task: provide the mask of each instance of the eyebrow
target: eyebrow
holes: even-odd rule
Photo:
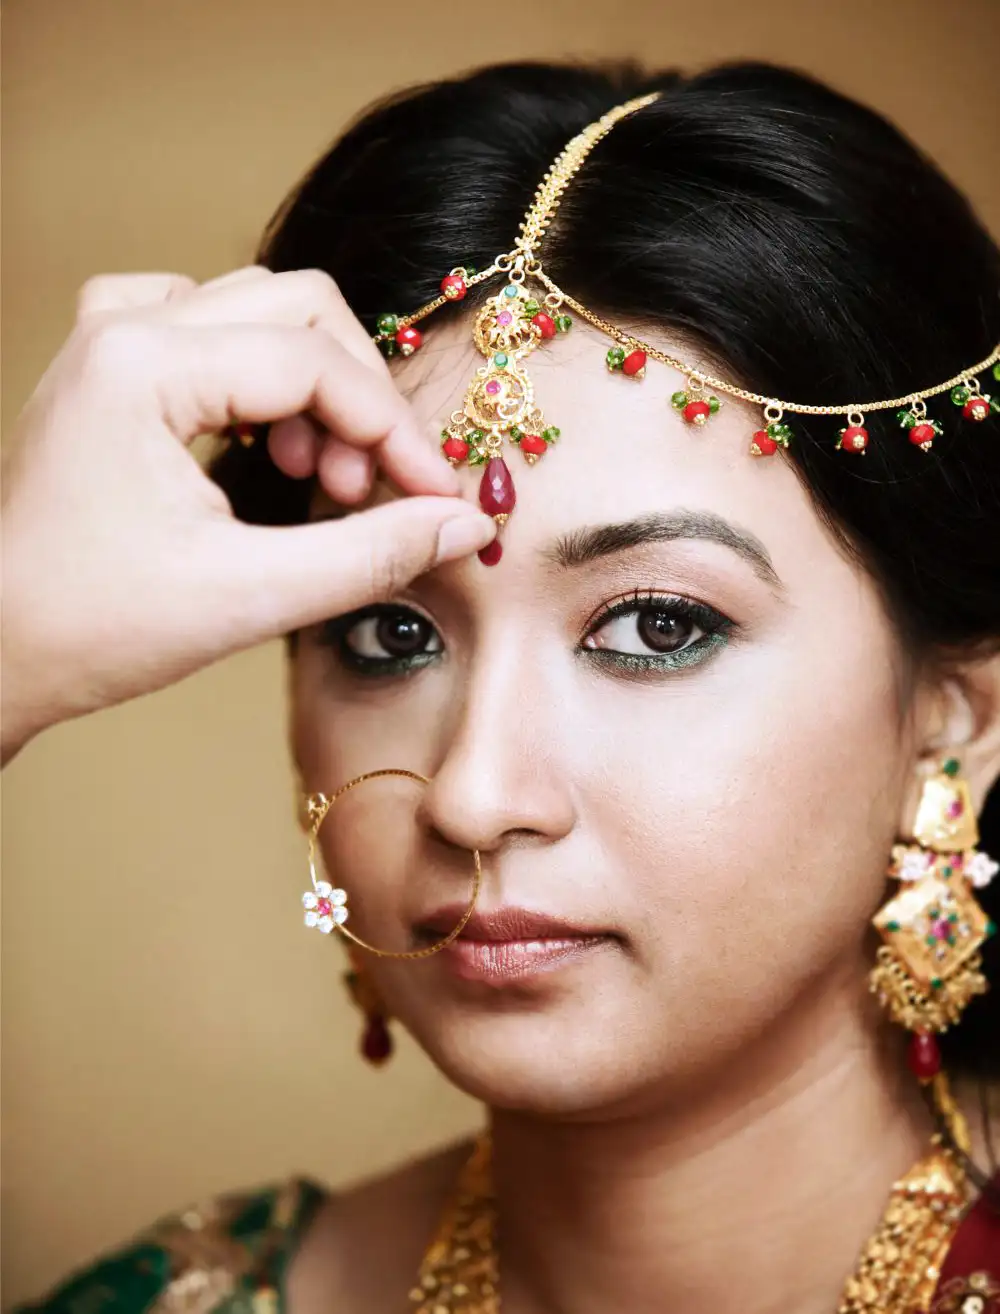
[[[694,540],[713,542],[728,549],[748,563],[759,578],[775,590],[782,591],[784,587],[762,542],[750,531],[736,526],[713,512],[678,509],[670,512],[655,512],[629,521],[583,528],[559,537],[543,554],[548,561],[561,569],[573,569],[630,549],[652,543]]]

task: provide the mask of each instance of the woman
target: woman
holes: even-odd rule
[[[398,1017],[449,1078],[489,1106],[491,1136],[335,1198],[300,1184],[180,1217],[66,1286],[50,1308],[229,1308],[244,1300],[297,1313],[404,1309],[503,1311],[901,1311],[1000,1307],[989,1122],[977,1109],[998,1072],[990,846],[1000,761],[1000,451],[989,387],[1000,375],[1000,256],[964,201],[918,152],[878,116],[796,74],[749,64],[683,78],[532,65],[495,68],[394,99],[361,119],[318,165],[271,226],[261,263],[200,288],[178,278],[99,279],[84,291],[79,326],[26,412],[19,466],[8,476],[6,753],[52,723],[160,686],[231,650],[289,631],[294,745],[309,830],[346,897],[313,872],[306,922],[373,942],[390,956],[354,952],[370,1057],[385,1057],[384,1018]],[[207,482],[176,441],[234,421],[242,426]],[[469,878],[481,867],[482,899],[469,921]]]

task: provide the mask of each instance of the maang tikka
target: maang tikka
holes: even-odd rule
[[[888,875],[901,883],[901,889],[877,912],[873,923],[883,941],[869,984],[892,1020],[913,1033],[908,1057],[911,1069],[921,1082],[933,1082],[941,1070],[941,1057],[936,1035],[956,1023],[971,1000],[988,989],[979,950],[996,929],[975,897],[975,891],[986,887],[998,871],[998,863],[977,848],[980,836],[969,792],[956,758],[949,758],[924,782],[912,831],[912,841],[894,846]]]

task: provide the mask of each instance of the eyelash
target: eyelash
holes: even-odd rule
[[[700,664],[726,645],[737,628],[733,622],[712,607],[681,596],[639,590],[606,604],[588,623],[583,644],[615,619],[651,612],[690,622],[703,632],[699,638],[672,653],[628,653],[607,648],[580,647],[578,657],[631,676],[680,671]],[[319,640],[323,646],[333,649],[339,662],[349,673],[364,678],[395,678],[411,676],[443,656],[443,649],[385,658],[365,656],[351,649],[347,643],[348,635],[365,620],[397,616],[416,617],[436,633],[430,621],[412,608],[400,605],[374,605],[327,621],[320,627]]]

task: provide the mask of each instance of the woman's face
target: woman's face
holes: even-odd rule
[[[426,791],[400,781],[364,785],[337,805],[321,833],[327,867],[351,895],[353,929],[390,948],[427,943],[456,922],[468,895],[473,848],[483,855],[482,913],[516,912],[471,928],[472,939],[556,939],[542,949],[472,943],[416,964],[367,960],[388,1005],[454,1082],[495,1105],[570,1115],[629,1108],[723,1078],[755,1051],[786,1063],[797,1044],[819,1045],[826,1025],[865,1008],[866,922],[883,894],[885,864],[911,777],[913,733],[903,712],[893,637],[871,580],[838,549],[787,463],[748,456],[756,414],[731,401],[701,430],[684,425],[669,405],[678,377],[655,364],[641,383],[604,370],[605,340],[579,322],[571,337],[537,352],[527,363],[548,421],[563,438],[531,469],[514,448],[506,454],[519,496],[496,568],[472,560],[427,574],[380,607],[303,635],[293,674],[295,748],[307,789],[329,791],[361,772],[398,765],[434,778]],[[477,363],[465,325],[445,325],[398,372],[434,443]],[[474,501],[481,470],[462,473]],[[528,915],[564,925],[534,926]]]

